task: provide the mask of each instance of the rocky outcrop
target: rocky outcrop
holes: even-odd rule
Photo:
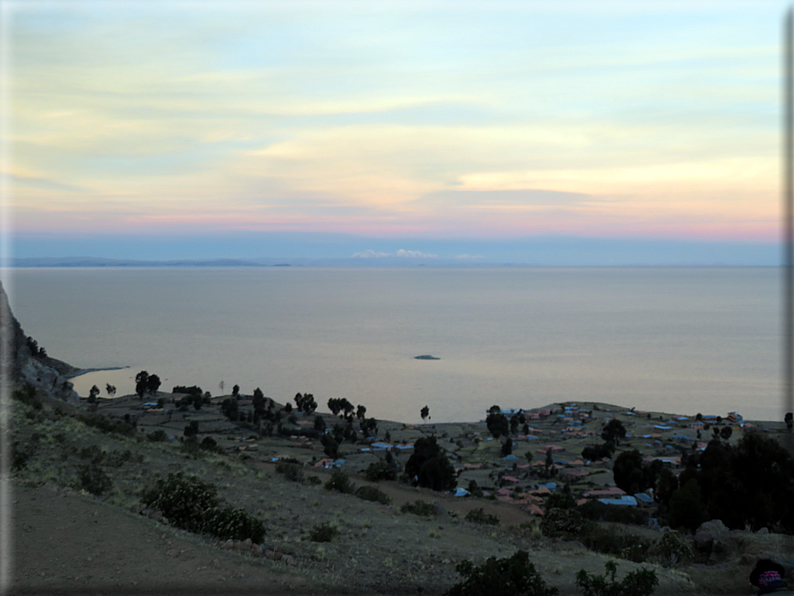
[[[20,324],[12,313],[6,292],[0,283],[0,383],[13,386],[29,383],[40,393],[75,405],[79,405],[79,395],[74,391],[73,384],[65,377],[78,369],[48,356],[37,349],[35,355],[33,351],[34,345],[24,333]]]

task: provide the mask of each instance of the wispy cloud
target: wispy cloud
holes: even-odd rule
[[[411,259],[419,258],[424,259],[437,259],[439,255],[426,253],[419,251],[401,249],[393,253],[377,252],[371,249],[368,249],[362,252],[357,252],[352,255],[353,258],[375,259],[382,258],[394,258],[392,257]]]
[[[427,4],[329,2],[293,5],[278,3],[12,3],[10,33],[13,61],[11,86],[12,205],[17,223],[28,229],[113,229],[126,231],[303,230],[414,237],[528,235],[542,232],[772,239],[777,235],[779,66],[777,40],[782,3],[776,2],[635,6],[630,3],[529,2],[459,3],[441,1]]]

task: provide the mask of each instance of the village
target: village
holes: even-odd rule
[[[302,432],[313,427],[318,416],[328,425],[321,431],[328,434],[340,418],[321,408],[306,415],[285,404],[274,404],[277,410],[289,409],[281,434],[256,432],[249,422],[252,403],[250,396],[235,396],[242,419],[236,424],[220,413],[220,405],[231,396],[212,397],[200,410],[178,406],[183,394],[165,394],[165,399],[144,401],[133,395],[104,401],[99,411],[135,422],[141,432],[165,431],[170,441],[184,440],[186,425],[195,424],[199,441],[208,436],[224,451],[239,454],[252,463],[296,462],[312,470],[341,470],[352,476],[363,477],[368,466],[388,457],[402,470],[419,437],[436,437],[456,471],[457,485],[451,494],[457,498],[496,500],[534,516],[542,516],[547,496],[565,488],[582,504],[595,499],[605,504],[646,509],[652,517],[656,507],[652,488],[631,495],[616,485],[612,471],[613,458],[623,451],[637,449],[646,463],[657,460],[677,474],[682,468],[682,453],[705,450],[711,438],[719,436],[726,441],[737,440],[745,429],[755,428],[738,413],[686,415],[641,411],[600,403],[561,403],[531,408],[497,408],[507,418],[520,417],[522,424],[512,434],[495,438],[484,420],[470,423],[412,424],[377,420],[378,430],[373,437],[359,432],[355,443],[343,441],[335,458],[326,457],[320,440],[309,438]],[[585,447],[602,443],[601,433],[610,419],[619,421],[626,431],[613,457],[586,461],[581,454]],[[509,440],[512,447],[505,453],[505,442]]]

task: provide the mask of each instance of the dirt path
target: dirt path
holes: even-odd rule
[[[270,593],[323,593],[304,579],[292,573],[284,564],[264,559],[255,561],[218,548],[204,539],[69,491],[47,487],[29,488],[14,482],[13,487],[12,541],[13,547],[12,574],[9,595],[42,594],[116,595],[121,594],[220,594],[232,591],[237,594],[262,593],[264,585]]]

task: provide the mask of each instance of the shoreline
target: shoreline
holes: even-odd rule
[[[70,379],[82,376],[89,373],[111,371],[123,370],[131,368],[130,366],[117,366],[115,367],[89,368],[82,368],[72,373],[65,375],[64,374],[65,378]]]

